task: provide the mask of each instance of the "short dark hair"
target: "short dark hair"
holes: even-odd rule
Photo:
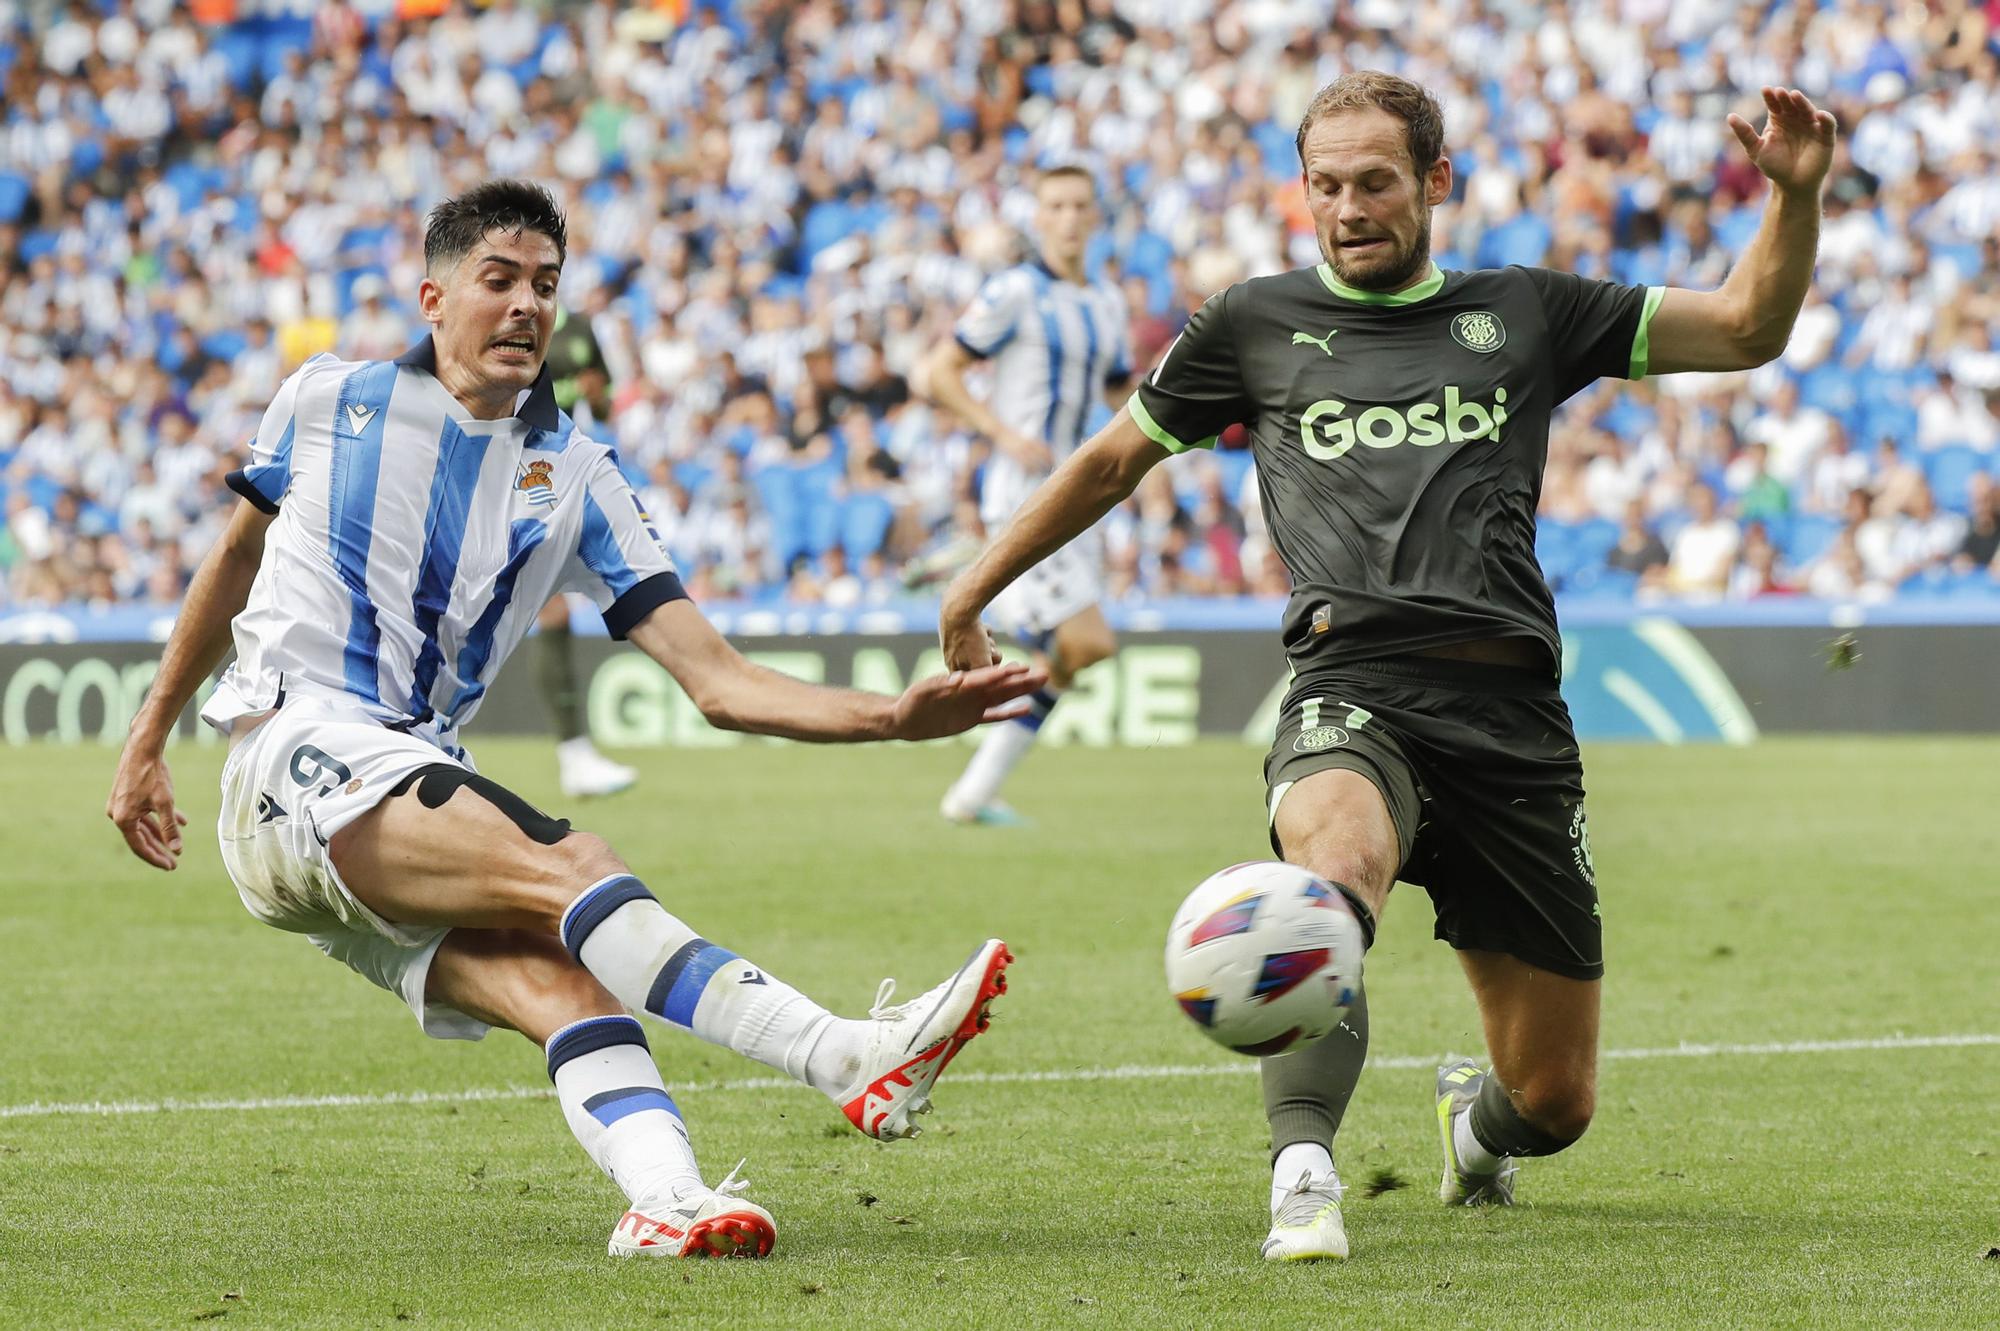
[[[435,274],[460,262],[489,232],[500,230],[517,236],[527,231],[546,235],[557,247],[559,264],[566,259],[566,222],[559,206],[547,190],[526,180],[500,179],[485,182],[437,205],[430,214],[426,226],[424,247],[427,272]]]
[[[1382,71],[1364,70],[1347,73],[1320,90],[1309,106],[1297,131],[1296,147],[1303,169],[1305,140],[1311,127],[1320,119],[1339,112],[1368,108],[1380,109],[1405,121],[1406,143],[1418,176],[1424,176],[1443,154],[1444,118],[1440,105],[1427,89],[1416,83]]]
[[[1086,182],[1092,189],[1094,195],[1098,187],[1096,175],[1084,166],[1074,163],[1062,163],[1043,170],[1035,181],[1035,188],[1038,192],[1042,183],[1063,178],[1074,178]]]

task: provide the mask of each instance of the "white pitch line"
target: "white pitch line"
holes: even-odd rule
[[[552,1088],[514,1086],[456,1091],[140,1101],[38,1102],[0,1106],[0,1119],[61,1116],[111,1117],[137,1114],[437,1105],[552,1098]],[[1641,1061],[1681,1058],[1747,1057],[2000,1046],[2000,1033],[1967,1033],[1929,1036],[1892,1036],[1858,1039],[1756,1043],[1685,1043],[1675,1046],[1603,1050],[1604,1060]],[[1232,1063],[1104,1066],[1010,1072],[968,1072],[952,1076],[952,1085],[1093,1082],[1242,1076],[1256,1072],[1257,1063],[1247,1060]],[[761,1077],[674,1086],[674,1094],[801,1089],[787,1078]],[[1369,1067],[1393,1070],[1435,1068],[1450,1055],[1382,1055],[1369,1059]]]

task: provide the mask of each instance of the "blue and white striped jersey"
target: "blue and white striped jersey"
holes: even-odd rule
[[[346,362],[321,354],[287,378],[262,419],[248,466],[228,477],[233,490],[275,517],[247,606],[232,624],[237,657],[201,715],[216,727],[277,704],[286,689],[346,693],[377,719],[456,748],[450,735],[473,716],[489,683],[554,591],[581,591],[593,597],[614,636],[620,638],[657,606],[685,595],[675,568],[608,446],[587,439],[556,406],[546,368],[510,418],[473,420],[435,377],[435,349],[429,337],[394,362]]]
[[[1122,293],[1111,282],[1071,283],[1037,260],[1002,271],[989,278],[955,326],[956,339],[971,356],[994,360],[990,407],[1006,426],[1049,444],[1058,465],[1085,439],[1104,408],[1104,385],[1125,379],[1132,370],[1127,309]],[[989,524],[1006,518],[1044,477],[1027,473],[1010,458],[998,454],[990,461],[982,489],[981,514]]]

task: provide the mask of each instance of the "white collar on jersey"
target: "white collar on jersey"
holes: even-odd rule
[[[533,428],[553,432],[559,429],[559,411],[555,400],[551,375],[546,361],[536,379],[517,408],[515,415]],[[395,364],[423,370],[436,377],[436,353],[433,338],[428,335],[395,360]]]

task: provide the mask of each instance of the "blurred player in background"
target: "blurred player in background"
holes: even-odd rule
[[[535,659],[537,685],[556,729],[560,789],[565,796],[576,798],[616,794],[636,782],[637,770],[607,758],[595,746],[588,732],[585,694],[579,675],[571,627],[572,597],[558,594],[545,605],[536,620]],[[547,357],[555,403],[588,430],[608,426],[612,410],[612,383],[609,370],[588,316],[562,308],[558,313]]]
[[[1760,230],[1718,291],[1630,286],[1525,266],[1445,273],[1431,261],[1431,212],[1452,195],[1441,108],[1427,90],[1394,75],[1363,70],[1323,88],[1307,109],[1296,143],[1323,264],[1234,285],[1206,302],[1118,417],[1066,463],[946,594],[940,628],[947,664],[961,668],[998,659],[978,616],[997,594],[1093,525],[1159,462],[1247,421],[1272,539],[1294,579],[1282,633],[1294,674],[1265,770],[1272,846],[1340,887],[1370,940],[1396,880],[1425,886],[1436,908],[1436,935],[1455,948],[1481,1013],[1491,1069],[1460,1059],[1439,1069],[1433,1103],[1444,1161],[1439,1195],[1447,1204],[1511,1204],[1518,1158],[1554,1154],[1580,1139],[1594,1112],[1603,950],[1579,751],[1558,686],[1562,653],[1552,597],[1535,557],[1536,512],[1554,408],[1599,377],[1749,369],[1780,355],[1811,283],[1835,120],[1798,92],[1765,87],[1766,130],[1727,118],[1747,157],[1770,183]],[[1338,1030],[1303,1050],[1263,1061],[1273,1156],[1267,1260],[1346,1256],[1332,1143],[1366,1058],[1368,1015],[1365,989]]]
[[[928,396],[986,439],[992,447],[980,491],[980,516],[989,531],[997,530],[1049,473],[1075,450],[1101,411],[1121,404],[1132,388],[1127,304],[1114,282],[1088,279],[1085,254],[1099,221],[1095,180],[1081,167],[1061,166],[1044,172],[1036,183],[1035,259],[992,276],[957,322],[953,338],[936,346],[919,366],[916,382]],[[1019,820],[998,797],[1005,779],[1030,748],[1061,695],[1080,671],[1113,655],[1117,644],[1099,603],[1104,591],[1102,543],[1094,531],[1048,556],[991,605],[996,626],[1047,662],[1049,686],[1031,698],[1027,716],[988,732],[962,775],[943,797],[940,812],[952,822],[1005,824]],[[968,388],[965,373],[977,361],[992,361],[991,387],[984,402]]]
[[[563,214],[540,187],[502,179],[438,205],[426,230],[419,306],[433,332],[394,361],[356,363],[317,355],[282,384],[231,487],[244,499],[197,574],[121,756],[107,811],[139,858],[171,871],[183,843],[163,746],[177,716],[235,639],[236,659],[201,715],[230,737],[218,824],[224,863],[247,909],[262,922],[299,934],[407,1003],[430,1036],[476,1039],[495,1026],[518,1030],[542,1047],[563,1113],[582,1146],[631,1201],[608,1242],[612,1255],[765,1255],[776,1237],[772,1218],[731,1179],[707,1187],[634,1011],[747,1055],[829,1095],[858,1129],[881,1140],[911,1134],[939,1073],[982,1027],[1010,956],[999,939],[984,943],[955,975],[913,1002],[891,1007],[886,983],[868,1020],[843,1020],[671,915],[605,842],[546,815],[474,769],[458,737],[538,608],[559,590],[589,594],[611,630],[658,661],[717,726],[818,741],[937,737],[1008,716],[1044,676],[1021,664],[917,681],[899,698],[810,685],[748,663],[697,612],[608,447],[586,437],[556,405],[546,363],[567,239]]]

